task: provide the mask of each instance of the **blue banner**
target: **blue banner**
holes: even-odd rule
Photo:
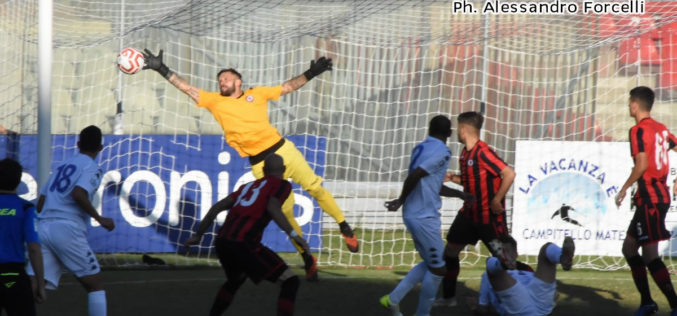
[[[94,204],[103,216],[113,218],[116,224],[115,230],[108,232],[96,223],[89,230],[89,241],[94,251],[103,253],[120,252],[183,252],[181,244],[197,229],[200,220],[215,202],[233,192],[239,185],[254,180],[249,162],[226,144],[222,136],[122,135],[106,135],[104,139],[104,149],[96,159],[105,174]],[[37,159],[36,155],[37,139],[35,135],[0,137],[0,157],[12,157],[19,160],[25,168],[19,191],[20,196],[32,200],[37,198]],[[294,183],[295,203],[295,215],[311,247],[316,250],[321,248],[321,210],[310,196]],[[311,136],[289,136],[288,140],[292,141],[303,154],[311,167],[320,177],[324,173],[326,138]],[[52,139],[52,160],[54,166],[77,153],[77,135],[55,135]],[[272,221],[264,233],[263,243],[276,251],[295,251],[287,237]],[[212,245],[213,234],[206,234],[201,245],[206,248]],[[224,211],[216,221],[219,228],[225,216]]]

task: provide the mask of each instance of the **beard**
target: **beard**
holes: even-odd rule
[[[235,92],[235,88],[233,87],[232,87],[225,89],[221,89],[220,95],[228,97],[230,96]]]

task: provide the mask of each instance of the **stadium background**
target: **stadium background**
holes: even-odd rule
[[[107,154],[99,158],[104,170],[121,170],[122,178],[103,189],[113,191],[103,205],[125,193],[133,213],[142,217],[153,213],[145,207],[159,202],[152,186],[141,183],[122,194],[124,176],[139,170],[152,170],[170,188],[170,174],[192,171],[178,162],[201,158],[206,153],[217,154],[228,150],[223,143],[208,147],[222,132],[213,118],[154,72],[146,71],[131,76],[120,73],[115,67],[116,54],[124,47],[164,49],[165,63],[195,86],[208,90],[217,90],[215,75],[219,68],[235,67],[243,74],[245,86],[276,85],[304,71],[314,57],[327,56],[334,60],[334,70],[315,79],[298,91],[270,104],[270,121],[285,135],[295,135],[303,145],[319,136],[327,154],[312,165],[323,170],[326,187],[336,196],[349,221],[358,229],[363,251],[352,255],[345,250],[330,218],[317,216],[307,233],[318,241],[320,264],[356,267],[409,266],[418,260],[401,225],[400,214],[386,213],[382,202],[398,194],[413,146],[425,136],[429,118],[442,112],[453,116],[468,109],[485,112],[484,138],[509,164],[514,165],[516,140],[543,140],[609,142],[627,141],[627,129],[634,123],[627,114],[627,91],[636,85],[648,85],[658,92],[654,116],[671,128],[677,124],[677,4],[671,1],[647,1],[645,15],[504,15],[452,14],[451,3],[428,1],[143,1],[54,1],[52,100],[52,134],[70,136],[89,124],[99,125],[107,136]],[[37,133],[38,1],[0,1],[0,124],[10,132],[3,138],[5,155],[36,156],[39,150],[34,142],[21,140]],[[198,209],[218,199],[216,194],[203,198],[203,187],[186,180],[175,208],[192,221],[178,227],[159,220],[150,227],[171,237],[168,253],[180,253],[179,243],[188,236]],[[208,239],[194,256],[172,259],[175,264],[215,264]],[[55,137],[53,162],[57,163],[76,149],[73,137]],[[136,264],[135,256],[115,255],[103,259],[109,267]],[[443,209],[444,223],[451,223],[460,204],[446,200]],[[470,247],[465,253],[464,264],[476,264],[482,256],[480,250]],[[622,267],[625,262],[616,259],[594,266],[601,269]],[[205,170],[215,179],[222,165],[212,156],[213,169]],[[145,235],[128,234],[128,243],[140,242]],[[461,151],[458,142],[449,142],[454,155]],[[307,157],[317,147],[300,145]],[[230,191],[242,173],[230,177]],[[162,206],[161,214],[167,218],[171,205]],[[510,224],[512,219],[512,193],[508,199]],[[153,146],[161,135],[166,146]],[[600,258],[580,258],[580,265]],[[455,158],[449,169],[459,170]],[[180,148],[169,154],[167,145]]]

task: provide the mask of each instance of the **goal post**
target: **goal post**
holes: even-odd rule
[[[155,72],[145,70],[133,75],[121,74],[115,67],[116,56],[122,46],[164,52],[164,62],[189,83],[204,90],[218,91],[216,72],[222,68],[236,68],[243,76],[243,87],[278,85],[306,70],[312,60],[324,55],[333,60],[333,70],[318,76],[297,91],[269,103],[269,121],[294,142],[334,196],[359,237],[361,252],[349,253],[334,221],[323,213],[309,195],[296,186],[297,214],[322,266],[376,267],[411,266],[419,259],[398,213],[387,212],[382,203],[399,195],[413,147],[426,136],[429,119],[440,113],[454,118],[463,111],[482,111],[485,115],[483,138],[508,164],[521,166],[517,145],[527,141],[561,142],[573,153],[583,153],[586,145],[628,141],[627,131],[633,124],[626,110],[629,88],[646,84],[658,93],[653,115],[671,129],[677,129],[677,9],[673,1],[647,1],[642,14],[491,14],[455,12],[453,3],[429,1],[195,1],[171,0],[138,2],[114,0],[66,0],[53,3],[51,101],[52,163],[58,163],[76,152],[77,132],[92,123],[104,130],[105,149],[97,159],[107,177],[97,196],[99,210],[119,221],[117,231],[105,232],[94,224],[90,229],[90,240],[99,253],[169,253],[177,264],[217,264],[211,243],[214,231],[186,258],[182,244],[211,205],[251,178],[249,163],[228,147],[214,118]],[[3,128],[18,132],[22,163],[28,166],[21,194],[35,198],[37,189],[36,140],[41,125],[38,121],[38,28],[38,0],[0,2],[0,111]],[[619,249],[617,255],[584,255],[577,258],[579,266],[613,270],[624,266]],[[520,188],[516,181],[508,196],[508,224],[513,229],[520,210]],[[462,204],[452,199],[443,199],[443,229],[445,233]],[[463,251],[462,264],[482,263],[483,245]],[[288,241],[272,227],[268,243],[278,250],[291,251]],[[135,255],[114,255],[105,264],[122,266],[135,263]],[[459,144],[453,134],[449,144],[453,156],[449,171],[458,171]],[[573,230],[572,223],[553,220],[546,224]],[[577,209],[593,222],[595,209]],[[669,224],[677,223],[673,206],[668,216]],[[479,11],[487,1],[471,1]],[[7,154],[6,146],[0,145],[0,158]],[[667,247],[666,257],[675,254]]]

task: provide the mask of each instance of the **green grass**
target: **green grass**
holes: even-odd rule
[[[296,315],[389,315],[378,303],[378,298],[391,291],[412,265],[420,261],[408,234],[402,230],[355,230],[362,242],[359,254],[352,254],[347,251],[338,232],[325,230],[323,251],[315,254],[321,259],[320,283],[302,282],[297,298]],[[165,260],[169,266],[149,268],[141,264],[141,254],[98,255],[104,269],[109,306],[109,315],[206,315],[214,295],[225,279],[216,259],[172,254],[152,254]],[[639,296],[623,259],[618,257],[577,256],[575,270],[558,274],[558,303],[553,315],[630,315],[639,303]],[[434,309],[431,315],[472,315],[465,300],[472,300],[479,287],[479,278],[484,269],[485,247],[473,247],[461,254],[463,263],[458,285],[459,307]],[[258,286],[246,282],[226,315],[274,315],[278,286],[264,282]],[[50,292],[47,304],[39,306],[39,315],[86,315],[86,295],[77,281],[68,275],[57,292]],[[418,290],[416,287],[400,304],[406,316],[413,314],[418,298]],[[300,255],[294,253],[280,253],[282,257],[302,276]],[[669,310],[667,301],[650,279],[651,290],[663,313]],[[612,267],[614,271],[603,271],[580,268],[589,266]],[[533,264],[536,260],[535,256],[520,256],[521,261]],[[672,258],[665,258],[666,265],[674,272]]]
[[[223,271],[215,268],[196,269],[104,270],[104,274],[110,315],[206,315],[216,290],[224,280]],[[389,315],[378,304],[378,298],[392,290],[396,284],[406,273],[407,269],[388,270],[324,268],[320,270],[320,282],[314,283],[302,282],[297,298],[296,315]],[[559,271],[558,289],[560,296],[553,315],[630,315],[640,300],[628,271],[617,271],[605,272],[586,270],[575,270],[567,272]],[[226,315],[274,315],[276,300],[279,289],[277,285],[264,282],[257,286],[248,281],[237,295],[233,304]],[[79,284],[70,276],[64,276],[58,291],[48,291],[48,301],[38,307],[39,315],[86,315],[86,295]],[[459,280],[458,293],[461,303],[459,307],[434,309],[431,315],[472,315],[464,300],[475,295],[479,285],[479,276],[484,270],[478,266],[462,268]],[[414,313],[418,297],[418,289],[415,288],[400,304],[406,316]],[[664,297],[650,280],[653,295],[664,314],[669,308]],[[301,270],[295,269],[297,273],[302,274]]]

